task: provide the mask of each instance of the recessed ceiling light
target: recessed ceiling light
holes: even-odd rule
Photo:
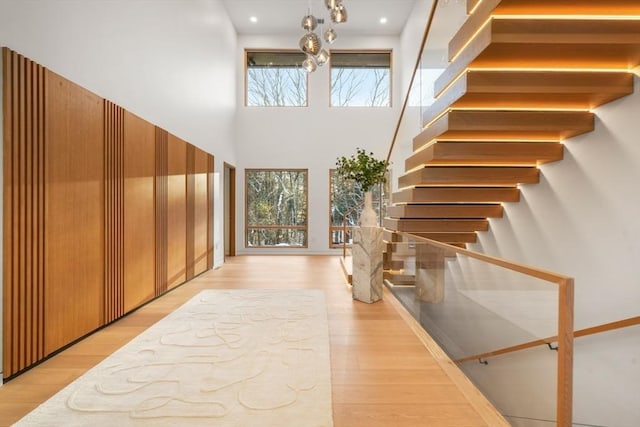
[[[386,24],[388,20],[387,19],[386,17],[381,17],[379,21],[382,24]]]
[[[259,22],[258,21],[258,18],[256,16],[252,16],[249,18],[250,22],[255,23]]]

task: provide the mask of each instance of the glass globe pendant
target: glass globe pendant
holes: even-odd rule
[[[318,24],[317,18],[310,14],[303,17],[301,25],[302,25],[302,28],[308,31],[314,31]]]
[[[331,44],[334,43],[337,37],[337,34],[333,28],[328,28],[324,33],[324,39],[327,43]]]
[[[341,4],[341,0],[325,0],[325,4],[328,10],[334,9]]]
[[[303,61],[302,66],[308,73],[311,73],[317,70],[317,65],[313,57],[307,54],[307,58]]]
[[[325,49],[321,49],[317,56],[316,57],[316,61],[318,66],[322,66],[326,63],[328,62],[330,56],[329,52]]]
[[[337,24],[346,22],[347,20],[347,13],[346,8],[342,5],[340,4],[335,8],[331,10],[331,18],[333,22]]]
[[[305,53],[312,55],[317,55],[320,49],[320,41],[318,37],[314,32],[308,32],[302,36],[299,43],[300,49]]]

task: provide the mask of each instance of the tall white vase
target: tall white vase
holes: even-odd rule
[[[366,191],[364,194],[364,207],[361,213],[360,218],[360,227],[378,227],[378,222],[377,215],[373,207],[372,199],[372,195],[371,191]]]

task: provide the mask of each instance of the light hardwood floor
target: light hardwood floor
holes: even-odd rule
[[[69,383],[154,323],[181,305],[202,289],[273,288],[311,288],[324,290],[327,299],[330,336],[334,423],[336,427],[419,426],[479,426],[496,425],[481,416],[477,402],[470,401],[448,374],[449,370],[436,360],[410,326],[401,316],[387,293],[384,301],[369,305],[352,300],[350,290],[346,284],[337,257],[321,256],[240,256],[228,259],[222,268],[207,272],[80,342],[0,387],[0,426],[10,425]]]

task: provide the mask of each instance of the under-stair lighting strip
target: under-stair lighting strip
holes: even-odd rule
[[[517,72],[592,72],[596,73],[600,72],[627,73],[634,73],[634,69],[627,67],[622,68],[604,67],[560,67],[562,68],[552,67],[492,67],[472,66],[464,69],[464,71],[480,71],[478,72],[486,71]],[[444,92],[443,88],[442,92]]]
[[[498,20],[508,20],[506,19],[515,20],[583,20],[614,21],[635,21],[640,20],[640,15],[621,15],[591,14],[568,14],[564,15],[560,14],[528,14],[524,15],[520,14],[515,15],[511,14],[498,14],[500,13],[492,15],[492,17]]]

